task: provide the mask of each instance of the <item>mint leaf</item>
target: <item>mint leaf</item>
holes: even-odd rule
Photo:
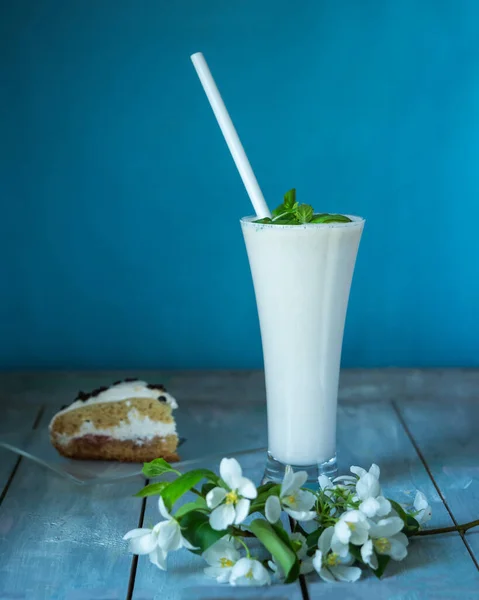
[[[320,223],[324,222],[324,218],[330,216],[326,213],[317,213],[319,214],[314,214],[310,222],[313,223]]]
[[[154,483],[148,485],[141,490],[135,494],[135,497],[147,497],[155,495],[161,495],[165,488],[171,484],[168,482],[160,482]]]
[[[209,517],[202,512],[198,511],[192,511],[187,513],[178,520],[182,530],[182,534],[197,550],[192,551],[196,554],[201,554],[213,544],[224,536],[226,532],[213,530],[209,523]]]
[[[283,205],[285,204],[281,204],[278,206],[272,211],[272,215],[273,219],[279,216],[280,215],[286,214],[289,212],[287,208]]]
[[[291,549],[290,542],[286,543],[283,533],[279,533],[277,526],[276,530],[270,523],[262,519],[255,519],[249,526],[250,531],[254,534],[263,545],[271,554],[275,560],[280,566],[285,574],[285,583],[290,583],[299,577],[299,561],[295,552]]]
[[[293,213],[288,213],[288,214],[282,216],[282,217],[278,218],[273,221],[273,224],[282,225],[296,225],[300,224],[300,223]]]
[[[294,188],[284,194],[283,203],[276,207],[272,212],[272,218],[267,217],[255,220],[254,223],[286,225],[296,225],[308,223],[316,223],[351,222],[351,219],[344,215],[323,213],[314,213],[312,206],[307,204],[299,204],[296,200],[296,189]]]
[[[197,510],[203,510],[207,509],[206,502],[204,498],[197,498],[194,502],[190,502],[183,505],[175,512],[174,518],[177,520],[190,512]]]
[[[290,190],[284,195],[284,197],[283,204],[285,208],[286,209],[293,210],[294,206],[296,203],[296,189],[294,188]]]
[[[300,223],[306,223],[310,222],[313,216],[313,210],[312,206],[305,204],[300,204],[295,210],[295,215],[297,219]]]
[[[343,215],[337,214],[319,214],[314,216],[311,222],[314,223],[323,223],[342,222],[346,223],[347,222],[351,222],[351,219]]]
[[[154,478],[168,472],[173,472],[179,475],[179,471],[175,470],[171,465],[162,458],[157,458],[150,462],[144,464],[142,472],[147,478]]]
[[[206,469],[199,469],[190,471],[180,476],[175,480],[169,484],[161,494],[168,510],[170,510],[176,501],[203,479],[207,479],[216,484],[220,481],[217,475],[211,471]]]

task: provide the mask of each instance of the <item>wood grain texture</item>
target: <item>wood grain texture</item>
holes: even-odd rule
[[[381,465],[384,490],[404,501],[412,499],[416,488],[422,489],[433,503],[434,517],[430,526],[449,526],[451,519],[389,401],[396,401],[401,415],[424,456],[455,518],[460,522],[478,517],[479,502],[478,485],[479,370],[442,370],[384,369],[343,371],[341,379],[339,430],[339,461],[342,472],[353,462],[367,467],[373,459]],[[0,598],[107,600],[127,597],[131,560],[120,537],[129,529],[137,526],[142,502],[130,496],[142,485],[141,480],[81,489],[23,460],[0,509]],[[224,372],[105,371],[89,373],[26,373],[0,374],[0,406],[21,406],[22,417],[42,403],[54,407],[72,400],[78,389],[90,389],[130,375],[164,382],[179,401],[199,408],[187,435],[197,443],[205,419],[218,424],[218,435],[238,449],[266,444],[264,379],[261,371]],[[315,577],[309,577],[310,599],[326,595],[332,598],[389,598],[414,600],[424,598],[477,598],[478,574],[464,544],[456,533],[414,540],[408,557],[403,563],[394,563],[381,583],[370,577],[354,585],[327,586]],[[268,589],[235,589],[208,582],[201,573],[201,559],[186,552],[172,557],[167,576],[140,557],[133,598],[144,600],[155,598],[205,598],[288,598],[299,600],[302,596],[298,586],[275,586]],[[264,456],[241,458],[249,476],[258,481],[262,473]],[[148,503],[146,521],[159,519],[154,500]],[[466,536],[477,557],[479,533],[471,532]],[[209,438],[200,444],[207,451],[214,446]],[[0,448],[1,458],[17,459]],[[5,472],[0,473],[0,488],[5,480]],[[226,423],[227,433],[221,432],[221,423]],[[45,413],[44,427],[52,411]]]
[[[0,509],[0,598],[47,600],[115,600],[126,597],[130,575],[131,557],[127,555],[121,538],[128,522],[137,525],[141,505],[131,496],[141,484],[141,480],[111,485],[84,487],[74,485],[23,459]],[[45,416],[39,426],[47,426],[49,414]]]
[[[398,403],[398,410],[427,464],[456,521],[462,523],[479,519],[479,402],[463,402],[452,396],[449,401],[432,403],[421,399],[411,402]],[[479,528],[470,530],[465,537],[479,563]]]
[[[34,405],[29,405],[25,407],[13,406],[5,406],[2,412],[2,418],[0,426],[0,435],[4,432],[9,434],[13,432],[33,427],[41,408],[40,406]],[[19,460],[18,456],[5,449],[0,446],[0,498],[4,496],[5,489],[13,470],[16,466]]]
[[[388,403],[372,404],[352,404],[340,407],[339,414],[338,437],[340,473],[344,474],[352,463],[367,468],[375,461],[381,468],[381,480],[384,494],[404,503],[412,502],[417,489],[424,492],[432,505],[433,517],[427,527],[444,527],[452,524],[451,518],[403,428],[392,406]],[[479,588],[479,575],[458,533],[445,536],[411,540],[409,555],[403,562],[391,562],[384,578],[380,582],[371,574],[355,584],[325,584],[315,576],[307,577],[310,598],[316,598],[322,593],[332,598],[354,598],[366,600],[372,598],[459,598],[472,597]]]

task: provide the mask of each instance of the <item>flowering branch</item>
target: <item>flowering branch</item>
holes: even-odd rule
[[[421,530],[411,535],[418,536],[423,536],[440,534],[444,533],[455,532],[464,533],[470,529],[479,526],[479,519],[461,525],[432,529]]]
[[[235,459],[223,458],[218,474],[206,469],[198,469],[181,474],[160,458],[144,465],[143,472],[148,479],[168,474],[173,480],[151,483],[138,493],[138,497],[159,496],[159,511],[164,519],[151,528],[134,529],[124,536],[132,553],[149,556],[151,563],[165,571],[168,553],[184,548],[203,557],[208,566],[204,570],[206,575],[235,586],[248,585],[268,585],[274,580],[290,584],[301,575],[315,571],[323,581],[357,581],[365,568],[369,569],[378,577],[382,576],[390,560],[401,561],[407,556],[410,537],[458,531],[463,533],[479,524],[479,520],[458,526],[421,531],[421,526],[431,518],[431,509],[423,493],[418,490],[412,506],[406,507],[383,496],[379,481],[380,468],[373,464],[369,470],[353,466],[350,474],[331,480],[325,476],[319,476],[319,490],[315,492],[303,488],[307,478],[306,471],[295,472],[287,466],[282,485],[269,482],[258,487],[243,475],[241,467]],[[292,534],[283,527],[286,517],[293,519],[294,525]],[[176,505],[188,492],[193,500]]]

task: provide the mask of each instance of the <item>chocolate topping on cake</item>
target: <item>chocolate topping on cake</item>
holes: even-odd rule
[[[154,390],[163,391],[161,392],[166,392],[166,391],[165,387],[161,384],[149,384],[148,383],[147,388]]]
[[[77,396],[73,402],[78,401],[86,402],[88,400],[96,397],[105,391],[113,387],[122,383],[131,383],[140,380],[137,378],[125,378],[125,379],[116,381],[110,386],[102,386],[93,390],[89,393],[81,390],[78,392]],[[152,390],[157,390],[160,392],[166,392],[166,388],[161,384],[147,384],[146,387]],[[157,399],[162,402],[168,401],[165,396],[161,396]],[[66,405],[61,408],[63,409],[69,407]]]
[[[102,386],[100,387],[95,389],[90,393],[90,397],[95,397],[99,395],[101,393],[108,390],[110,388],[106,386]]]

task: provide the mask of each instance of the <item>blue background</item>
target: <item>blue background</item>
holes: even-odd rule
[[[343,355],[344,366],[479,366],[479,233],[479,5],[478,1],[403,0],[295,1],[283,0],[149,0],[3,0],[0,11],[0,262],[2,270],[0,301],[0,368],[135,367],[260,367],[263,361],[252,285],[238,218],[252,212],[248,199],[188,56],[201,50],[207,58],[270,206],[276,205],[289,187],[297,186],[299,199],[322,211],[355,212],[367,218],[350,300]]]

